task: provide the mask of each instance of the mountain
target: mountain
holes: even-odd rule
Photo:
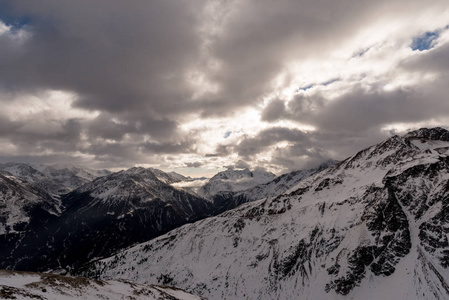
[[[108,170],[97,170],[80,166],[55,164],[57,165],[51,165],[47,166],[43,165],[37,166],[34,167],[47,176],[48,179],[54,182],[61,187],[63,187],[59,189],[61,190],[60,194],[64,194],[73,190],[99,177],[105,176],[111,174],[112,172]]]
[[[268,182],[276,177],[273,173],[262,170],[257,170],[251,171],[247,168],[242,170],[229,169],[225,171],[220,172],[215,175],[199,190],[198,194],[204,196],[202,197],[210,198],[218,194],[222,194],[224,193],[242,191],[255,186],[261,184]]]
[[[449,299],[449,159],[446,153],[449,149],[448,132],[440,128],[417,130],[403,137],[395,136],[383,142],[363,150],[334,166],[305,179],[282,195],[249,203],[217,216],[181,227],[150,241],[133,247],[107,259],[95,262],[86,267],[85,274],[102,278],[127,278],[142,283],[172,284],[211,299]]]
[[[5,171],[0,170],[0,264],[4,267],[14,268],[20,264],[21,258],[29,256],[39,250],[42,238],[49,239],[48,225],[60,218],[62,212],[61,202],[40,189],[35,187]],[[38,263],[42,261],[43,257],[36,257],[33,263]]]
[[[0,164],[0,169],[10,173],[27,185],[40,189],[55,198],[59,198],[61,194],[65,194],[96,178],[110,174],[111,172],[107,170],[96,170],[79,166],[61,165],[35,165],[20,163],[8,162],[10,163]]]
[[[131,282],[123,280],[100,281],[81,277],[68,277],[60,275],[0,270],[0,298],[11,299],[42,299],[53,300],[68,299],[102,299],[169,300],[201,300],[201,298],[185,292],[179,289],[165,286],[147,285],[141,285]]]
[[[95,258],[108,256],[117,251],[137,243],[146,241],[181,225],[204,218],[212,214],[214,210],[212,204],[206,200],[177,189],[159,179],[167,180],[171,175],[155,169],[133,168],[127,170],[100,177],[62,196],[60,202],[62,210],[57,216],[50,218],[41,214],[35,216],[39,222],[25,227],[24,231],[19,238],[12,239],[8,236],[0,251],[0,268],[30,271],[45,271],[75,268]],[[23,200],[29,201],[31,194]],[[8,203],[15,204],[7,199]]]
[[[8,172],[0,170],[0,235],[11,234],[21,232],[31,221],[35,217],[34,213],[37,209],[50,215],[60,215],[60,203],[41,190],[32,187],[25,184],[24,182]]]
[[[259,184],[242,191],[232,192],[219,192],[212,197],[214,205],[216,206],[217,212],[222,212],[227,211],[245,203],[276,196],[285,192],[296,185],[301,181],[336,164],[338,161],[330,160],[323,163],[316,168],[295,171],[281,175],[266,183]]]
[[[190,179],[189,178],[175,172],[165,172],[158,169],[152,168],[147,169],[149,170],[161,181],[167,184],[171,184],[184,181],[188,181]]]

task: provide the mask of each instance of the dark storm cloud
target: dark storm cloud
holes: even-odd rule
[[[269,161],[264,163],[276,166],[284,171],[289,171],[307,168],[314,167],[331,157],[330,153],[326,150],[331,142],[329,139],[331,136],[319,132],[308,132],[296,129],[292,129],[283,127],[275,127],[262,131],[254,137],[246,137],[237,145],[233,147],[232,151],[238,153],[241,159],[233,166],[237,168],[245,168],[252,165],[248,161],[253,161],[259,153],[266,151],[272,151],[272,155]],[[349,141],[340,137],[340,143],[333,141],[332,146],[334,149],[347,143]],[[278,147],[276,144],[280,142],[288,142],[287,146]],[[332,136],[333,139],[337,137]]]
[[[379,129],[388,124],[400,122],[420,122],[449,115],[449,103],[445,100],[445,96],[449,90],[444,80],[438,79],[433,82],[407,88],[401,88],[391,91],[380,90],[376,91],[368,91],[360,87],[356,87],[340,97],[331,101],[323,101],[321,97],[316,98],[312,97],[292,102],[291,118],[304,121],[321,129],[328,132],[366,132],[374,128]]]
[[[415,71],[438,72],[442,76],[447,76],[449,72],[449,42],[437,48],[435,48],[430,51],[422,53],[419,55],[409,59],[402,64],[403,67],[408,70]]]
[[[40,124],[36,122],[31,122],[9,121],[5,118],[0,124],[5,130],[0,131],[0,137],[7,138],[16,145],[26,148],[29,147],[40,147],[45,148],[45,145],[59,145],[66,144],[68,149],[79,141],[82,127],[79,119],[69,119],[61,121],[54,120],[52,124],[54,128],[48,130],[46,124]]]
[[[183,153],[187,152],[188,153],[190,149],[193,145],[193,140],[186,140],[188,141],[180,142],[172,142],[160,143],[148,142],[143,144],[142,146],[144,150],[145,151],[156,154],[166,154],[164,153],[170,154]]]
[[[240,160],[236,162],[234,166],[236,168],[243,169],[252,167],[250,165],[250,164],[242,160]]]
[[[188,162],[184,164],[186,165],[185,166],[189,168],[198,168],[204,165],[202,162]]]
[[[163,1],[82,1],[43,1],[38,4],[34,1],[1,2],[9,14],[20,19],[29,16],[30,22],[22,28],[30,32],[30,36],[20,48],[11,43],[2,43],[0,53],[0,65],[2,69],[0,76],[0,83],[3,89],[15,90],[46,89],[67,90],[75,92],[80,96],[76,105],[88,109],[95,109],[113,112],[133,111],[160,112],[176,111],[178,106],[182,106],[185,95],[190,93],[183,77],[185,72],[198,57],[199,38],[196,29],[195,8],[199,2]]]
[[[94,112],[94,116],[76,118],[62,116],[57,120],[44,114],[14,119],[9,116],[0,117],[0,138],[17,148],[16,157],[28,151],[51,157],[47,152],[81,153],[102,164],[120,165],[157,161],[156,156],[165,153],[195,153],[201,141],[182,132],[181,125],[195,117],[239,115],[239,109],[260,104],[273,90],[273,82],[293,61],[326,58],[371,23],[383,18],[409,13],[420,14],[423,8],[439,5],[445,1],[359,1],[353,0],[331,1],[254,0],[222,1],[195,0],[183,1],[150,1],[88,0],[66,1],[49,0],[36,2],[31,0],[16,1],[0,0],[0,20],[10,26],[8,34],[0,34],[0,103],[12,103],[28,94],[45,98],[43,91],[53,90],[71,92],[74,96],[73,108]],[[225,157],[237,152],[243,160],[237,165],[252,164],[251,158],[283,141],[289,142],[289,147],[276,149],[271,163],[286,167],[297,166],[295,157],[304,156],[315,162],[328,154],[323,149],[332,149],[341,154],[350,146],[355,147],[379,137],[379,128],[393,122],[417,122],[448,115],[447,96],[448,47],[446,43],[400,65],[403,72],[432,72],[437,74],[435,80],[419,83],[412,88],[400,87],[388,92],[378,88],[353,85],[335,100],[318,93],[295,97],[287,106],[280,100],[274,100],[262,111],[261,120],[268,122],[287,119],[316,126],[315,134],[279,127],[263,130],[254,137],[245,137],[234,145],[220,145],[206,158]],[[192,84],[193,79],[202,77],[214,87],[210,90],[201,83]],[[211,13],[206,8],[216,2],[216,10]],[[361,56],[366,56],[366,50],[352,49]],[[281,85],[288,85],[293,79],[287,76]],[[236,135],[226,135],[229,141]]]
[[[84,157],[76,156],[68,156],[64,154],[59,154],[53,155],[15,155],[14,156],[10,155],[0,155],[0,162],[11,162],[11,161],[24,163],[41,164],[50,164],[61,163],[79,165],[86,165],[87,161]],[[100,163],[91,161],[93,162],[89,162],[91,166],[101,168],[103,167]]]
[[[175,137],[178,129],[178,124],[174,121],[169,120],[168,118],[158,119],[153,119],[146,116],[140,115],[138,113],[132,114],[124,114],[116,116],[115,114],[102,113],[92,120],[88,122],[87,127],[89,136],[93,138],[101,138],[110,139],[118,141],[121,141],[126,134],[138,134],[142,135],[146,134],[158,140],[163,141]]]
[[[267,129],[262,131],[254,137],[247,137],[242,140],[239,144],[235,146],[234,150],[242,157],[249,157],[259,153],[265,150],[275,144],[284,141],[293,142],[296,144],[306,144],[310,141],[307,133],[299,130],[278,127]]]
[[[226,21],[224,27],[220,33],[213,41],[208,49],[210,56],[219,61],[221,66],[216,72],[210,71],[209,76],[220,86],[220,93],[214,97],[206,99],[201,103],[205,115],[212,114],[225,114],[234,109],[247,105],[257,103],[264,94],[270,92],[272,87],[272,81],[288,64],[290,60],[309,58],[325,57],[347,38],[351,38],[365,24],[379,19],[379,15],[386,16],[395,12],[388,9],[387,1],[354,1],[350,0],[338,1],[299,1],[283,0],[274,2],[269,0],[255,1],[233,1],[234,9]],[[395,5],[406,4],[403,11],[413,10],[416,4],[400,1],[396,1]]]
[[[282,118],[285,114],[285,108],[284,101],[280,100],[274,100],[268,104],[262,112],[261,115],[261,120],[270,122],[272,121],[276,121]]]

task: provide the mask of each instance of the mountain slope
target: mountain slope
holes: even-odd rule
[[[140,242],[146,241],[179,226],[211,215],[214,210],[212,204],[206,200],[177,189],[163,181],[174,181],[173,174],[166,174],[160,170],[140,168],[132,168],[127,170],[100,177],[59,198],[51,197],[33,184],[29,184],[4,171],[0,171],[0,213],[0,268],[30,271],[46,271],[75,268],[95,258],[108,256],[117,251]],[[69,168],[57,169],[52,176],[62,178],[74,178],[64,176]],[[43,174],[50,171],[46,169],[38,174]],[[83,170],[78,170],[77,175],[82,174]],[[51,203],[55,206],[52,210],[42,208],[52,208]],[[69,174],[75,173],[71,167]],[[2,172],[9,175],[1,176]]]
[[[295,171],[281,175],[266,183],[262,183],[242,191],[234,192],[222,192],[217,194],[212,197],[214,205],[216,207],[217,212],[225,212],[245,203],[276,196],[285,192],[296,185],[301,181],[336,164],[338,162],[330,160],[323,163],[316,168]]]
[[[45,299],[49,300],[72,299],[113,299],[178,300],[201,300],[199,297],[189,294],[179,289],[164,286],[146,285],[141,285],[122,280],[118,281],[102,281],[79,277],[71,277],[49,274],[23,272],[0,270],[0,298],[11,299]]]
[[[250,203],[212,218],[178,228],[161,237],[129,249],[112,257],[90,265],[85,273],[103,278],[128,278],[143,283],[170,283],[212,299],[366,299],[448,299],[449,295],[449,247],[448,240],[449,159],[445,154],[449,147],[447,131],[437,128],[420,130],[404,137],[396,136],[362,151],[333,167],[307,178],[283,195]]]
[[[146,241],[181,225],[209,216],[214,210],[208,201],[178,190],[159,180],[155,174],[154,170],[142,168],[131,168],[131,169],[95,179],[95,180],[62,197],[62,202],[66,209],[61,216],[61,224],[55,238],[55,246],[58,250],[57,254],[59,266],[53,265],[51,267],[76,267],[94,258],[107,256],[121,249],[140,242]],[[160,176],[161,171],[156,174]],[[50,261],[47,267],[51,266]]]
[[[40,189],[31,186],[6,171],[0,171],[0,262],[2,267],[14,268],[20,264],[23,257],[28,257],[46,245],[39,246],[41,239],[49,239],[48,225],[52,223],[58,219],[61,213],[61,204],[59,200],[55,199]],[[37,263],[47,259],[37,256],[33,263]]]
[[[40,190],[25,185],[25,183],[8,172],[0,170],[0,235],[10,233],[15,233],[26,226],[30,221],[31,217],[30,211],[39,206],[49,214],[53,214],[56,215],[60,213],[59,208],[59,202],[55,201],[47,194]]]

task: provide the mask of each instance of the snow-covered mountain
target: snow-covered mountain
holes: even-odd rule
[[[165,182],[163,183],[171,184],[184,181],[188,181],[190,178],[184,176],[178,173],[174,172],[165,172],[161,170],[153,168],[148,168],[147,170],[151,171],[160,181]]]
[[[112,172],[108,170],[98,170],[85,167],[70,165],[65,165],[58,164],[49,166],[41,165],[34,167],[44,174],[51,180],[63,188],[60,190],[65,194],[99,177],[105,176],[111,174]]]
[[[60,275],[0,270],[0,298],[9,299],[39,299],[56,300],[65,299],[69,300],[88,299],[119,299],[152,300],[201,300],[201,298],[185,292],[179,289],[165,286],[147,285],[142,285],[123,280],[119,280],[103,281],[80,277],[68,277]]]
[[[0,268],[39,271],[54,270],[77,267],[95,258],[108,256],[117,251],[137,243],[146,241],[181,225],[201,219],[213,214],[215,207],[208,201],[177,189],[159,179],[161,177],[165,180],[171,176],[159,170],[134,167],[128,170],[122,171],[98,178],[61,197],[62,211],[57,217],[49,219],[44,217],[45,223],[31,228],[12,239],[6,241],[0,252],[5,259],[0,261]]]
[[[181,227],[148,242],[135,246],[112,257],[90,264],[85,274],[102,278],[126,278],[142,283],[154,283],[171,284],[211,299],[425,299],[449,299],[449,158],[446,154],[449,148],[449,132],[440,128],[419,130],[402,137],[396,136],[362,151],[336,165],[303,180],[282,195],[246,204],[223,214]]]
[[[59,218],[61,214],[61,201],[52,197],[41,189],[35,187],[6,171],[0,170],[0,263],[2,267],[6,267],[13,268],[20,263],[21,258],[29,256],[39,250],[39,244],[42,239],[50,239],[49,231],[47,233],[48,225]],[[34,263],[39,263],[43,257],[36,257]]]
[[[43,191],[27,185],[21,180],[8,172],[0,170],[0,236],[12,233],[17,233],[23,231],[25,227],[29,224],[33,216],[33,212],[38,208],[52,215],[60,215],[60,202],[56,201]]]
[[[336,164],[338,161],[330,160],[323,163],[316,168],[295,171],[281,175],[266,183],[260,184],[242,191],[234,192],[222,192],[214,195],[212,198],[218,212],[223,212],[234,208],[245,203],[276,196],[285,192],[296,185],[301,181],[319,172]]]
[[[80,166],[62,165],[35,165],[20,163],[8,162],[10,163],[0,164],[0,169],[9,172],[24,183],[35,188],[38,188],[55,198],[59,198],[60,195],[65,194],[96,178],[110,174],[111,172],[107,170],[96,170]]]
[[[242,170],[228,169],[225,171],[220,172],[215,175],[203,186],[202,186],[198,192],[198,194],[206,198],[211,198],[218,194],[224,194],[232,192],[237,192],[245,190],[258,185],[266,183],[274,179],[276,175],[270,172],[258,169],[251,172],[248,168]]]

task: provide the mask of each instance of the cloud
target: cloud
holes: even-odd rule
[[[208,182],[205,180],[195,180],[191,181],[186,181],[174,183],[172,184],[174,187],[185,188],[198,188],[204,185],[204,184]]]
[[[240,169],[244,169],[252,167],[249,165],[251,164],[249,164],[246,162],[242,160],[240,160],[236,162],[234,167]]]
[[[235,146],[234,150],[242,157],[249,157],[259,153],[279,142],[285,141],[297,143],[301,143],[305,144],[309,142],[309,138],[307,134],[302,131],[298,130],[292,130],[287,128],[275,127],[262,131],[254,137],[247,137],[242,140],[239,144]]]
[[[272,170],[285,170],[309,165],[328,158],[342,159],[357,148],[377,142],[388,135],[387,130],[399,130],[397,124],[417,125],[443,123],[448,119],[447,88],[449,38],[447,1],[358,1],[354,0],[330,1],[207,0],[126,2],[115,0],[44,1],[37,6],[32,0],[18,1],[0,0],[0,131],[1,159],[69,160],[73,157],[101,166],[130,166],[143,163],[208,168],[225,165],[266,167]]]
[[[186,162],[185,165],[187,168],[197,168],[201,167],[204,163],[202,162]]]
[[[261,119],[264,121],[268,121],[268,122],[272,121],[276,121],[282,118],[285,114],[285,105],[283,101],[281,100],[273,100],[267,105],[261,113]]]

